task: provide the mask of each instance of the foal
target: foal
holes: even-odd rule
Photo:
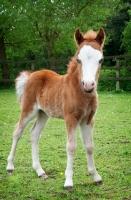
[[[67,166],[65,172],[66,179],[64,185],[65,188],[69,188],[73,187],[73,182],[72,178],[73,174],[73,159],[77,147],[76,140],[76,130],[79,124],[88,162],[88,170],[96,183],[100,184],[102,183],[102,179],[95,168],[93,154],[93,140],[92,133],[93,135],[94,117],[98,103],[97,93],[96,91],[100,68],[103,60],[103,56],[102,49],[104,44],[105,38],[104,30],[101,27],[98,32],[90,31],[83,35],[79,29],[77,29],[74,36],[78,49],[75,55],[68,64],[68,73],[63,76],[49,70],[43,70],[31,73],[27,71],[22,72],[16,80],[16,89],[21,107],[21,115],[19,120],[15,127],[13,135],[13,142],[10,154],[9,153],[8,159],[7,172],[11,174],[15,168],[13,162],[18,141],[22,135],[27,124],[35,117],[37,117],[36,121],[31,130],[32,156],[32,165],[34,169],[39,177],[47,178],[47,176],[40,164],[38,152],[38,142],[41,133],[49,117],[54,117],[64,119],[66,124],[67,134],[67,144],[66,148],[67,152]]]

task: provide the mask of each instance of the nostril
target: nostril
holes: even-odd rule
[[[84,86],[84,81],[82,81],[82,85]]]
[[[92,82],[91,86],[94,86],[95,84],[96,83]]]

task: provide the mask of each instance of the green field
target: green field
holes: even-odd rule
[[[86,164],[86,158],[80,137],[79,130],[78,131],[77,138],[78,146],[74,162],[74,174],[73,178],[74,182],[74,188],[72,192],[68,192],[62,188],[65,180],[64,173],[66,165],[66,134],[64,121],[56,119],[51,119],[48,123],[41,138],[39,143],[40,161],[48,176],[46,181],[37,177],[31,166],[31,144],[29,131],[32,125],[32,123],[28,126],[23,136],[19,142],[15,158],[15,169],[13,175],[7,175],[6,170],[7,159],[12,143],[12,134],[15,124],[18,120],[20,109],[15,95],[15,91],[11,90],[0,90],[0,137],[1,135],[0,144],[0,200],[57,200],[61,199],[76,200],[95,200],[99,199],[101,200],[105,199],[126,200],[131,199],[131,93],[127,93],[123,92],[119,93],[111,92],[99,92],[99,107],[95,121],[94,137],[95,149],[94,154],[96,166],[99,173],[103,179],[103,186],[98,186],[93,183],[92,177],[88,175]]]

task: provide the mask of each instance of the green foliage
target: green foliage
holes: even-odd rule
[[[106,81],[99,80],[98,85],[98,90],[101,91],[110,91],[115,90],[116,81],[110,81],[106,80]],[[100,74],[100,78],[103,77],[116,77],[115,71],[113,70],[101,70]]]
[[[131,42],[130,38],[131,28],[131,7],[130,5],[130,10],[128,10],[128,11],[130,18],[130,22],[129,20],[126,24],[126,26],[123,32],[122,47],[124,47],[126,49],[126,53],[129,54],[131,54]]]
[[[64,73],[65,63],[64,64],[60,61],[58,59],[68,58],[73,56],[76,50],[76,46],[74,42],[73,36],[76,29],[80,28],[84,34],[89,29],[97,30],[101,27],[105,27],[107,37],[104,49],[104,55],[122,54],[131,52],[130,32],[131,28],[130,18],[131,12],[131,3],[127,0],[87,0],[89,1],[83,0],[73,2],[69,0],[60,0],[62,1],[54,0],[27,0],[4,0],[1,2],[0,13],[0,38],[4,37],[5,46],[7,59],[2,59],[5,61],[34,60],[46,59],[50,60],[43,65],[38,60],[37,63],[36,69],[47,68],[51,69],[58,68],[63,69],[62,73]],[[7,67],[8,70],[7,75],[13,69],[14,71],[17,67],[21,70],[30,69],[30,64],[13,64],[9,63]],[[99,85],[102,90],[104,89],[112,90],[115,86],[115,82],[111,81],[107,81],[105,82],[100,82]],[[121,82],[123,90],[130,90],[130,82]],[[13,76],[12,78],[16,77],[16,72]],[[109,62],[106,66],[110,66]],[[3,70],[0,75],[2,77]],[[1,64],[1,69],[3,69]]]
[[[131,4],[124,0],[119,0],[117,4],[112,11],[110,16],[107,18],[105,28],[105,32],[106,30],[108,40],[106,45],[105,46],[105,55],[121,55],[125,53],[127,48],[125,45],[122,45],[123,31],[125,30],[126,24],[129,20],[130,22],[129,10],[131,6]]]
[[[31,128],[32,124],[27,128],[25,134],[19,142],[15,158],[15,171],[11,176],[6,173],[6,169],[7,157],[11,148],[12,138],[12,134],[14,126],[18,119],[20,112],[20,108],[15,97],[15,91],[7,90],[0,90],[0,120],[1,118],[0,129],[1,136],[0,145],[0,161],[1,165],[0,170],[0,199],[4,199],[23,200],[28,199],[37,200],[46,199],[57,200],[62,199],[73,200],[78,199],[82,200],[89,199],[98,199],[102,200],[111,199],[131,199],[131,184],[130,180],[131,172],[131,147],[130,149],[131,141],[131,136],[130,132],[131,128],[130,121],[131,112],[130,108],[131,100],[131,93],[122,93],[116,94],[112,92],[99,93],[99,107],[95,121],[94,138],[95,148],[94,155],[97,168],[104,181],[103,185],[99,187],[94,184],[92,179],[89,175],[87,171],[85,152],[82,145],[78,132],[77,140],[78,146],[74,161],[74,174],[73,178],[74,182],[74,189],[72,192],[68,192],[63,189],[63,184],[65,179],[64,174],[66,163],[66,134],[64,121],[56,119],[51,119],[47,125],[40,140],[39,145],[40,160],[42,165],[49,176],[46,181],[37,177],[36,173],[32,170],[31,163],[31,145],[29,133],[29,129]]]
[[[0,12],[0,25],[1,23],[0,35],[4,36],[6,43],[6,51],[8,60],[10,59],[15,60],[26,56],[26,52],[29,50],[33,52],[36,58],[40,58],[44,57],[49,58],[67,57],[75,51],[75,45],[73,39],[73,35],[75,31],[78,26],[84,32],[91,28],[97,30],[106,23],[105,22],[107,16],[109,16],[112,9],[117,4],[118,0],[112,2],[103,0],[92,1],[88,0],[88,1],[83,0],[72,3],[72,1],[68,0],[65,2],[64,0],[60,1],[54,0],[55,1],[41,0],[33,1],[29,0],[29,1],[24,0],[20,1],[19,0],[15,1],[15,0],[10,1],[4,0],[1,5]]]
[[[0,22],[1,26],[0,31],[0,35],[2,38],[3,36],[5,40],[7,57],[8,60],[13,58],[13,60],[18,57],[21,57],[25,55],[25,53],[29,47],[32,48],[32,43],[30,41],[32,38],[32,26],[30,21],[23,13],[23,9],[27,10],[26,9],[24,6],[26,1],[25,0],[21,1],[13,1],[15,0],[9,1],[6,0],[2,1],[0,9]]]

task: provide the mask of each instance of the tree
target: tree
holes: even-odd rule
[[[2,68],[2,78],[4,79],[8,79],[10,78],[9,69],[7,62],[7,59],[11,56],[9,55],[13,56],[13,53],[11,49],[12,46],[16,48],[19,47],[19,52],[23,53],[23,51],[24,49],[24,53],[28,47],[27,41],[32,39],[29,37],[31,36],[30,31],[30,29],[26,27],[29,26],[30,28],[30,21],[22,15],[22,10],[24,1],[23,0],[21,4],[19,1],[15,1],[13,0],[11,1],[7,0],[3,0],[0,9],[0,54],[0,61]],[[15,53],[15,56],[17,56],[17,50]],[[22,48],[20,47],[23,47],[23,50]]]
[[[127,4],[129,5],[128,13],[129,15],[129,19],[125,24],[125,28],[123,32],[122,45],[123,48],[125,48],[125,52],[128,54],[131,54],[131,37],[130,39],[131,31],[131,3]]]
[[[34,2],[30,2],[30,6],[27,6],[29,10],[31,6],[32,8],[32,13],[28,10],[25,14],[33,23],[34,24],[39,35],[39,37],[43,42],[45,46],[47,54],[47,59],[51,60],[50,61],[50,67],[53,68],[57,66],[57,62],[56,64],[57,59],[60,55],[67,56],[69,50],[74,51],[75,46],[73,40],[73,32],[75,31],[76,21],[76,20],[82,11],[82,10],[86,8],[89,3],[94,1],[87,0],[89,1],[82,0],[81,2],[76,1],[72,4],[73,3],[69,0],[65,1],[64,0],[50,1],[45,1],[39,0]]]
[[[108,34],[108,42],[105,47],[105,55],[120,55],[125,53],[126,51],[124,44],[122,47],[123,33],[124,29],[125,31],[126,24],[130,19],[130,17],[128,11],[131,5],[127,0],[120,0],[120,1],[114,9],[113,8],[112,15],[109,16],[106,22],[106,24],[105,29]]]
[[[5,40],[5,36],[8,31],[9,30],[14,27],[12,26],[11,25],[11,20],[14,21],[14,15],[15,17],[14,9],[12,9],[13,13],[12,12],[11,12],[10,14],[10,9],[8,9],[9,5],[8,2],[4,1],[3,2],[3,3],[0,8],[1,9],[0,12],[1,17],[0,18],[0,28],[1,26],[0,31],[0,58],[2,69],[2,77],[5,79],[9,79],[10,77],[8,69],[7,59],[6,55]],[[12,13],[12,15],[11,17],[11,13]],[[5,23],[5,24],[3,23],[4,21]],[[8,23],[7,21],[8,18]],[[12,17],[13,16],[13,19]]]
[[[104,24],[106,19],[110,14],[113,6],[117,4],[118,0],[88,0],[74,1],[73,3],[69,0],[27,0],[3,0],[1,4],[0,11],[0,23],[1,27],[0,32],[0,43],[1,49],[0,56],[0,60],[2,64],[3,78],[9,78],[9,71],[7,63],[6,65],[7,60],[15,59],[27,56],[31,58],[43,56],[50,60],[50,68],[53,68],[57,66],[56,60],[60,57],[64,57],[71,56],[75,50],[75,45],[73,41],[73,33],[75,32],[76,28],[80,27],[84,32],[90,28],[97,29]]]

